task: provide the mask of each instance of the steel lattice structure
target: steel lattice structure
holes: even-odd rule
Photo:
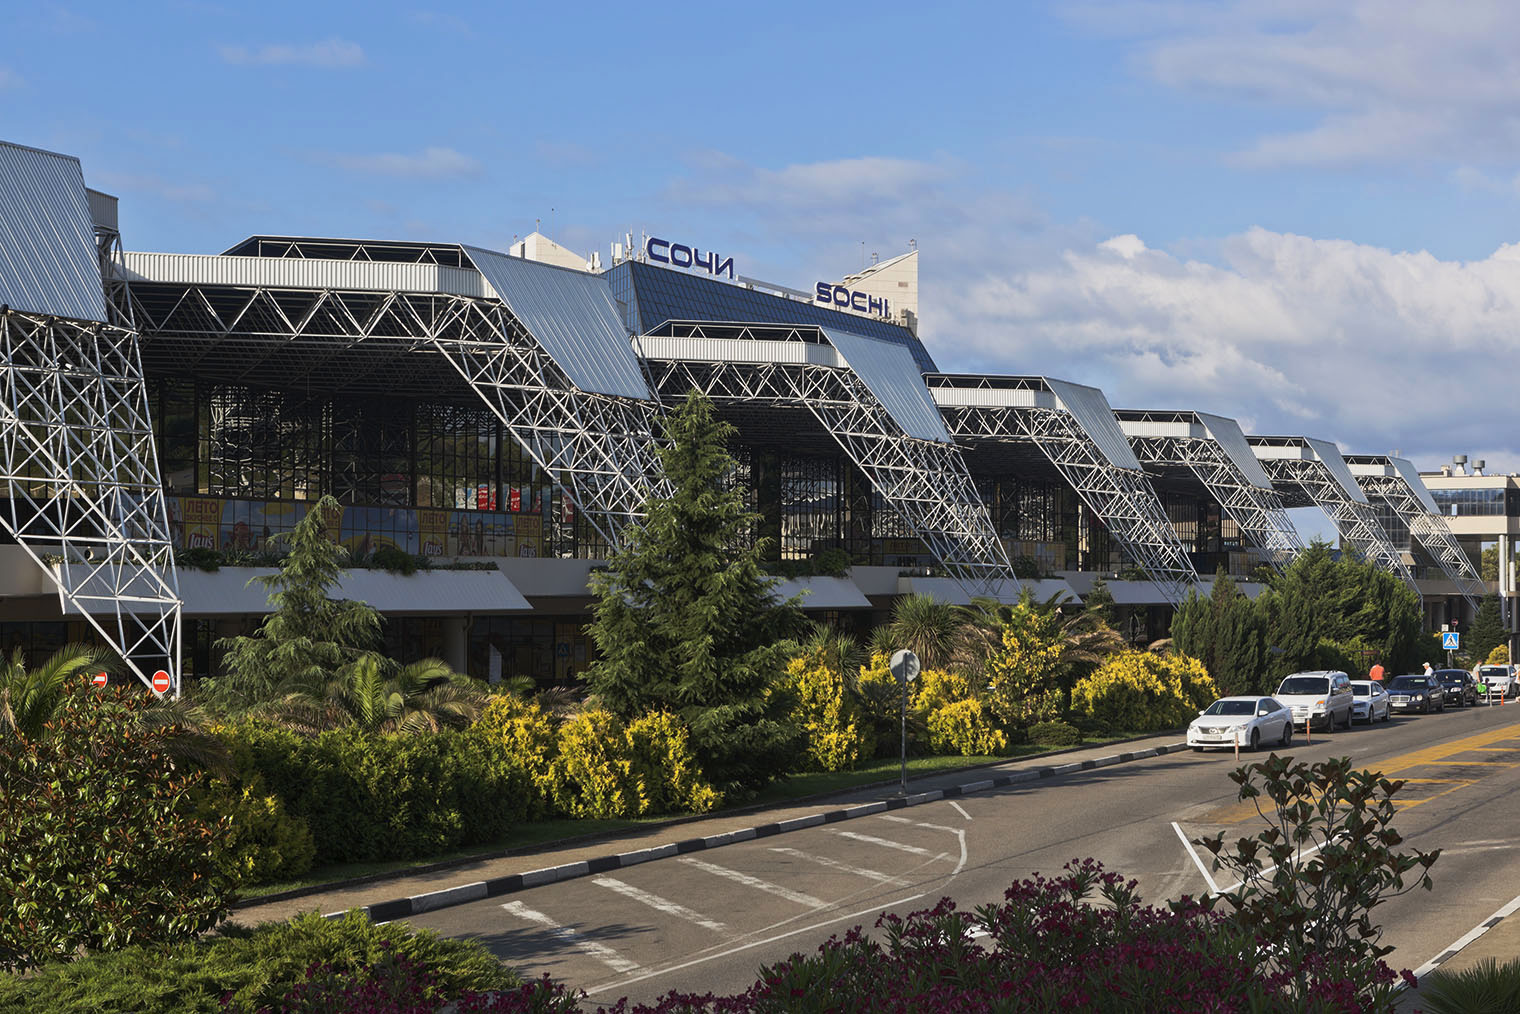
[[[0,467],[11,494],[0,523],[33,560],[53,577],[65,602],[80,613],[122,657],[131,671],[151,688],[151,672],[161,667],[170,674],[173,694],[179,692],[182,633],[180,597],[136,334],[126,328],[7,311],[0,315],[0,427],[4,431]]]
[[[1435,560],[1437,564],[1468,601],[1475,613],[1484,591],[1480,576],[1468,555],[1463,551],[1450,531],[1443,516],[1431,512],[1407,480],[1397,473],[1367,474],[1357,467],[1354,472],[1358,485],[1369,498],[1379,501],[1395,514],[1408,529],[1411,535]],[[1357,464],[1391,464],[1387,458],[1361,456],[1354,459]]]
[[[1274,489],[1264,489],[1250,480],[1217,439],[1207,437],[1174,435],[1160,436],[1130,434],[1130,444],[1144,465],[1183,467],[1189,470],[1217,501],[1223,511],[1281,573],[1304,546],[1283,505],[1281,496]],[[1141,418],[1142,413],[1120,413],[1122,419]],[[1168,421],[1177,414],[1167,413]]]
[[[1322,509],[1336,527],[1344,543],[1353,547],[1369,561],[1401,578],[1418,594],[1418,588],[1412,573],[1400,554],[1392,545],[1368,504],[1353,500],[1323,462],[1304,458],[1262,458],[1261,463],[1275,484],[1290,485],[1299,488],[1312,503]]]
[[[815,328],[690,322],[667,322],[656,334],[639,337],[636,344],[661,398],[678,399],[695,387],[721,405],[784,405],[806,409],[821,425],[892,510],[897,513],[969,594],[994,596],[1005,582],[1017,587],[1009,559],[956,445],[909,437],[857,375],[843,365]],[[679,354],[666,355],[660,339],[679,343]]]
[[[624,526],[641,515],[645,500],[664,485],[652,429],[656,403],[584,392],[576,387],[538,342],[499,301],[443,293],[284,289],[134,284],[133,309],[154,355],[173,356],[200,377],[240,384],[260,376],[299,377],[310,387],[379,394],[406,388],[456,389],[461,377],[541,470],[557,484],[609,545],[617,545]]]
[[[998,388],[972,386],[990,378],[967,378],[932,374],[927,379],[951,434],[958,440],[1033,443],[1101,522],[1137,567],[1142,568],[1169,602],[1177,605],[1199,577],[1145,472],[1116,466],[1091,435],[1069,411],[1056,407],[1042,378],[995,378],[1001,386],[1019,394],[1026,404],[995,404],[996,398],[978,398],[985,404],[956,404],[954,390],[972,390],[977,396]]]

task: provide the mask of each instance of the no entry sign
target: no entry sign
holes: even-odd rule
[[[102,672],[94,675],[91,680],[92,684],[98,687],[105,687],[108,683],[108,673]]]
[[[162,670],[157,670],[152,677],[152,688],[155,692],[160,694],[167,693],[171,687],[171,679],[168,673]]]

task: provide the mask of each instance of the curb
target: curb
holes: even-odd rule
[[[1060,765],[1028,769],[968,783],[858,805],[699,838],[693,838],[631,852],[615,854],[472,883],[359,907],[373,922],[385,922],[555,883],[628,867],[663,858],[697,852],[814,827],[1000,788],[1185,751],[1186,742]],[[341,918],[346,912],[325,913],[324,918]]]
[[[1499,909],[1492,915],[1417,969],[1413,973],[1417,982],[1450,960],[1493,928],[1520,909],[1520,897],[1516,897]],[[1406,982],[1400,981],[1394,993],[1410,992]],[[1411,992],[1418,994],[1418,986]]]

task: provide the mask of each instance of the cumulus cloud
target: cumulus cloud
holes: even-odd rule
[[[1300,0],[1236,0],[1223,4],[1116,1],[1070,7],[1067,12],[1090,30],[1133,37],[1141,70],[1167,85],[1211,99],[1241,99],[1304,116],[1305,127],[1262,136],[1232,156],[1240,163],[1253,166],[1345,164],[1390,157],[1439,158],[1507,158],[1520,152],[1520,53],[1512,44],[1520,32],[1520,6],[1505,0],[1470,0],[1456,7],[1417,0],[1356,0],[1338,5]]]
[[[236,65],[290,65],[329,69],[346,69],[361,66],[365,61],[362,47],[357,43],[336,38],[312,43],[298,44],[282,43],[253,47],[241,45],[220,46],[220,54],[225,62]]]
[[[479,161],[452,148],[433,146],[416,153],[387,153],[355,154],[323,153],[316,156],[317,161],[352,171],[417,179],[436,179],[477,175],[482,169]]]

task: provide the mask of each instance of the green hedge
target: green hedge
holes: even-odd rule
[[[498,840],[526,817],[535,790],[519,767],[499,763],[483,736],[449,731],[417,736],[376,735],[349,728],[306,737],[266,725],[248,724],[225,730],[239,781],[281,798],[288,813],[305,821],[311,833],[316,865],[423,857],[459,847]]]
[[[252,930],[230,926],[223,934],[169,947],[133,947],[43,967],[32,976],[0,976],[0,1014],[90,1014],[131,1011],[135,1014],[209,1014],[223,1011],[250,1012],[279,1003],[291,987],[305,980],[308,967],[328,965],[338,974],[357,975],[394,954],[416,962],[431,977],[431,1000],[446,1001],[467,990],[509,989],[520,981],[477,942],[442,938],[429,931],[413,932],[401,924],[375,925],[360,913],[352,912],[342,919],[326,920],[312,912],[285,923],[269,923]]]

